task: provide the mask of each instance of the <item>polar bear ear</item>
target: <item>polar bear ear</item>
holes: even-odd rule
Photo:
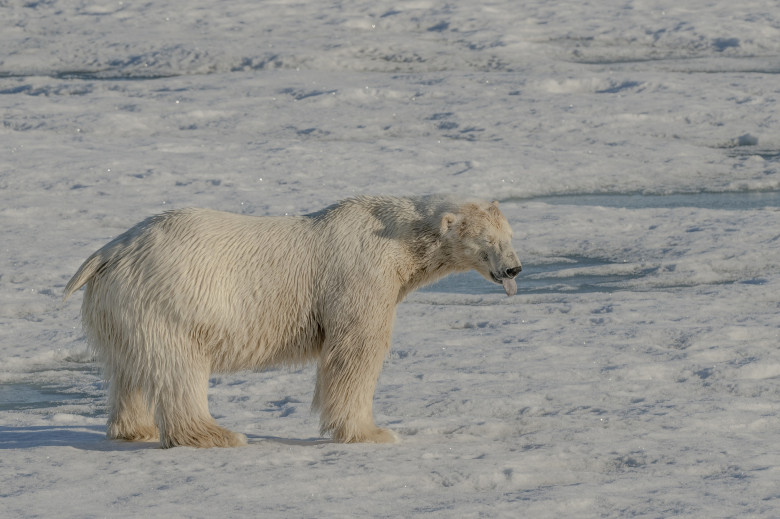
[[[499,202],[498,200],[494,200],[490,203],[493,203],[491,204],[497,208],[499,207]]]
[[[455,214],[447,213],[443,215],[441,222],[440,231],[442,235],[446,234],[450,230],[451,230],[457,218]]]

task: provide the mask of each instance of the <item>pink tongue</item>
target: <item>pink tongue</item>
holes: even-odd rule
[[[502,282],[505,291],[508,296],[512,296],[516,294],[517,290],[517,286],[515,280],[510,278],[505,278]]]

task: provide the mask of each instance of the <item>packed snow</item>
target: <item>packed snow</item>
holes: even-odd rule
[[[780,513],[780,127],[780,9],[770,0],[623,0],[365,1],[12,1],[0,2],[0,261],[0,517],[412,517],[777,517]],[[357,193],[411,195],[445,191],[497,200],[515,230],[514,244],[524,264],[514,298],[474,273],[453,276],[409,296],[398,308],[393,344],[375,394],[375,421],[400,433],[397,445],[342,445],[318,437],[318,416],[309,412],[314,376],[312,367],[213,376],[209,407],[221,425],[249,435],[247,448],[201,450],[105,440],[106,387],[85,343],[78,318],[82,292],[62,303],[64,284],[90,253],[143,218],[167,209],[198,206],[256,215],[305,214]]]

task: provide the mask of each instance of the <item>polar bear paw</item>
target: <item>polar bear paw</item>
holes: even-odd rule
[[[214,424],[208,424],[192,429],[179,431],[161,438],[161,443],[163,448],[167,448],[179,446],[187,446],[200,448],[223,447],[235,447],[247,445],[247,439],[245,435],[240,433],[236,433],[221,427]]]
[[[393,430],[375,427],[366,430],[354,431],[349,434],[340,433],[336,431],[333,432],[332,437],[333,441],[343,443],[400,443],[400,438]]]
[[[389,429],[381,428],[375,428],[367,438],[363,441],[370,443],[400,443],[400,439],[399,435],[395,432]]]
[[[149,441],[157,441],[159,438],[159,429],[154,425],[135,425],[131,426],[126,424],[118,423],[109,423],[106,437],[111,440],[134,441],[142,442]]]

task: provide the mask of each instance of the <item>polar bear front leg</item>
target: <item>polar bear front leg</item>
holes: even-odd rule
[[[326,339],[318,366],[317,379],[313,408],[321,411],[321,434],[329,433],[334,441],[344,443],[394,443],[400,440],[393,431],[377,427],[374,422],[372,408],[373,397],[380,371],[390,343],[390,332],[378,336],[374,334],[356,333],[354,329],[351,333],[337,334]]]

